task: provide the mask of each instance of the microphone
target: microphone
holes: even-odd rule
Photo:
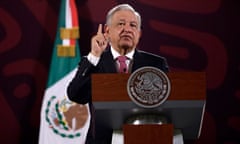
[[[127,71],[126,67],[125,69],[124,67],[123,72],[126,73]]]

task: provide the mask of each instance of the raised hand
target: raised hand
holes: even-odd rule
[[[108,44],[108,42],[105,35],[106,35],[106,34],[102,32],[102,24],[99,24],[97,33],[96,35],[92,37],[91,42],[91,53],[96,56],[99,57],[100,57],[102,53],[106,48]]]

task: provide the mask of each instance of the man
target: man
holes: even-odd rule
[[[91,52],[87,56],[82,58],[79,64],[78,70],[75,76],[68,86],[68,93],[69,99],[78,103],[84,104],[89,103],[91,107],[92,120],[87,140],[88,143],[102,143],[107,144],[111,142],[112,129],[102,128],[98,125],[95,125],[94,118],[94,111],[92,106],[91,95],[91,73],[115,73],[119,72],[119,68],[123,64],[117,60],[119,56],[124,56],[124,60],[123,65],[126,67],[120,71],[126,73],[131,73],[141,67],[146,66],[152,66],[160,69],[165,72],[169,71],[168,70],[168,66],[165,58],[141,51],[136,49],[138,43],[141,35],[141,18],[138,12],[135,11],[130,5],[126,4],[122,4],[115,7],[109,11],[106,20],[106,24],[104,27],[104,33],[103,30],[103,26],[100,24],[96,35],[92,37],[91,44]]]

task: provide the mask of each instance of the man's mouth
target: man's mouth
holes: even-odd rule
[[[132,37],[128,35],[123,35],[119,38],[126,40],[132,40]]]

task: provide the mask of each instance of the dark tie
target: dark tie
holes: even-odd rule
[[[119,68],[118,72],[121,73],[127,73],[127,67],[126,63],[127,57],[125,56],[119,56],[117,59],[120,65]]]

